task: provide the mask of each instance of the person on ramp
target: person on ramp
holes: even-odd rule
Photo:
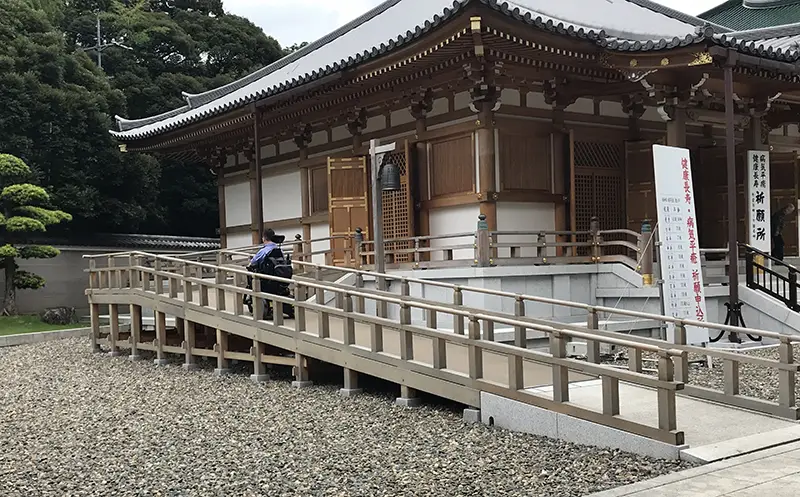
[[[251,272],[287,279],[294,277],[291,262],[287,261],[280,247],[286,238],[282,235],[276,235],[273,229],[266,229],[263,235],[263,241],[264,245],[251,260],[247,268]],[[288,283],[263,278],[259,278],[260,282],[260,292],[287,297],[291,296]],[[270,321],[273,317],[272,301],[266,300],[264,307],[264,319]],[[294,319],[294,307],[288,303],[283,303],[283,314],[290,319]]]

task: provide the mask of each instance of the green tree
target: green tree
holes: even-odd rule
[[[65,212],[53,209],[48,192],[42,187],[29,183],[33,178],[33,171],[19,158],[6,154],[0,154],[0,201],[2,208],[0,215],[0,224],[4,232],[4,243],[0,248],[0,257],[4,270],[5,283],[2,315],[17,315],[16,296],[16,289],[39,289],[45,285],[45,280],[39,275],[19,269],[16,259],[47,258],[56,257],[60,252],[52,246],[29,244],[25,243],[34,235],[45,232],[48,226],[71,220],[72,216]]]
[[[52,25],[45,11],[33,9],[28,2],[21,0],[0,0],[2,11],[0,18],[0,149],[23,159],[33,170],[39,183],[49,188],[55,202],[76,216],[71,228],[78,232],[137,231],[151,212],[158,212],[158,187],[161,166],[153,158],[145,155],[121,154],[107,130],[113,125],[109,115],[125,113],[125,94],[111,86],[108,80],[86,53],[67,48],[62,31]]]
[[[215,181],[207,165],[184,157],[169,157],[135,153],[121,153],[109,133],[115,114],[134,119],[162,113],[185,104],[180,92],[199,93],[228,83],[280,58],[284,53],[279,44],[246,19],[225,13],[220,0],[0,0],[0,150],[20,157],[31,167],[40,184],[47,188],[55,203],[75,216],[67,228],[73,233],[117,232],[212,236],[219,220]],[[96,66],[96,21],[100,16],[102,43],[118,41],[133,50],[112,46],[103,52],[103,70]]]

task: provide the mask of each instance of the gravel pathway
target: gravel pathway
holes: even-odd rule
[[[0,495],[4,497],[29,496],[447,496],[580,496],[690,467],[688,463],[648,459],[614,450],[598,449],[461,422],[461,412],[444,406],[413,410],[395,407],[386,393],[345,399],[336,394],[336,386],[321,386],[299,391],[281,379],[256,386],[244,374],[217,379],[208,368],[190,374],[177,367],[158,368],[147,362],[134,363],[90,354],[85,339],[70,339],[0,350]]]

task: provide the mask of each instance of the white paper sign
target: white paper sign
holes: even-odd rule
[[[658,231],[661,244],[659,253],[659,257],[663,286],[664,307],[666,315],[678,318],[702,321],[706,321],[706,307],[699,249],[696,216],[689,149],[653,145],[653,151],[658,219]],[[686,326],[687,344],[700,344],[709,342],[709,333],[707,329],[691,326]],[[668,340],[674,342],[674,324],[667,327]]]
[[[770,164],[769,151],[747,151],[747,177],[746,181],[748,186],[748,244],[765,253],[771,253],[770,186]]]

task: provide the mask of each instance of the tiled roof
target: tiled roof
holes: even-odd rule
[[[139,120],[118,119],[119,132],[111,131],[114,136],[123,141],[141,139],[158,135],[243,106],[247,104],[338,72],[384,54],[415,40],[454,17],[468,4],[480,3],[535,28],[587,40],[612,50],[627,51],[663,50],[706,41],[781,60],[795,60],[795,53],[786,54],[784,50],[760,52],[757,43],[720,36],[728,29],[665,7],[650,0],[419,0],[388,0],[364,15],[298,51],[233,83],[201,94],[185,95],[187,106],[161,115]]]
[[[708,21],[728,27],[734,30],[748,30],[780,26],[788,24],[800,23],[800,1],[781,2],[774,7],[766,8],[747,8],[742,0],[730,0],[698,16]]]
[[[161,235],[123,234],[96,234],[92,235],[53,237],[38,237],[32,238],[26,243],[46,244],[60,246],[96,247],[109,248],[115,248],[139,250],[170,251],[179,251],[188,252],[214,250],[220,250],[220,240],[216,238],[186,237]]]

